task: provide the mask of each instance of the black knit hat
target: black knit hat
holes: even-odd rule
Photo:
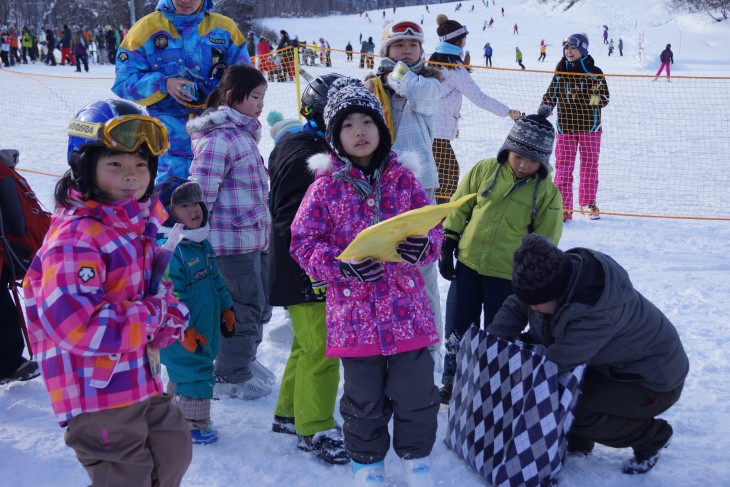
[[[436,19],[438,25],[437,32],[440,41],[458,45],[461,40],[468,34],[467,28],[455,20],[451,20],[444,14],[439,14]]]
[[[545,236],[536,234],[528,234],[524,238],[520,247],[515,251],[513,259],[512,287],[514,292],[520,300],[531,305],[543,304],[560,298],[566,290],[570,281],[572,270],[569,258]]]
[[[514,152],[537,162],[541,165],[538,174],[541,179],[545,179],[549,173],[549,160],[552,153],[555,137],[554,127],[547,119],[552,109],[544,103],[539,109],[537,114],[526,116],[516,121],[507,138],[498,152],[497,159],[500,164],[504,164],[507,160],[509,151]]]
[[[328,92],[328,100],[324,110],[324,119],[326,126],[326,137],[328,142],[338,156],[346,159],[347,156],[343,149],[340,139],[341,124],[348,115],[356,112],[366,114],[372,118],[379,130],[380,142],[374,160],[381,163],[390,151],[391,147],[390,133],[385,121],[381,103],[375,96],[366,89],[362,81],[355,78],[343,77],[334,81]]]

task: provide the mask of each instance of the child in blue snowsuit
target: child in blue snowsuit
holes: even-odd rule
[[[189,308],[190,314],[189,325],[180,341],[161,351],[161,360],[166,367],[170,380],[169,393],[174,388],[175,402],[189,423],[193,443],[204,444],[216,442],[219,434],[210,425],[210,401],[213,396],[214,378],[214,360],[220,350],[220,335],[231,336],[235,325],[231,299],[218,269],[213,248],[207,238],[209,231],[207,207],[204,203],[202,191],[198,183],[171,176],[157,188],[161,201],[169,208],[170,218],[176,222],[176,228],[157,242],[164,248],[170,247],[174,249],[165,277],[172,282],[175,296]]]

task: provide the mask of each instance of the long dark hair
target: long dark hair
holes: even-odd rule
[[[90,145],[84,147],[82,152],[73,152],[71,158],[71,167],[55,185],[54,196],[57,206],[70,207],[69,189],[74,189],[81,193],[81,199],[84,201],[96,199],[95,187],[95,173],[98,161],[101,157],[127,153],[109,149],[103,146],[94,146]],[[153,156],[144,143],[135,154],[147,160],[150,172],[150,184],[141,200],[149,197],[153,190],[157,167],[157,157]]]
[[[247,98],[254,89],[262,85],[267,85],[266,79],[260,71],[248,65],[234,65],[228,67],[224,73],[217,87],[211,92],[206,101],[206,108],[216,108],[229,102],[234,103],[240,102]],[[231,99],[226,101],[226,93],[231,90]]]
[[[457,55],[445,54],[435,52],[429,57],[429,63],[435,62],[448,64],[446,65],[429,65],[434,68],[443,69],[441,68],[451,69],[455,69],[460,66],[464,64],[463,60]]]

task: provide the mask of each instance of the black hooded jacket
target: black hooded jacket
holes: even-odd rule
[[[563,369],[569,369],[584,362],[612,380],[638,382],[647,389],[658,392],[671,391],[684,382],[689,370],[689,362],[676,329],[659,309],[634,288],[625,269],[609,256],[594,250],[576,248],[565,252],[572,265],[572,274],[567,290],[559,300],[558,307],[552,316],[536,312],[514,295],[507,299],[486,331],[506,339],[515,339],[529,322],[528,338],[547,347],[547,357]]]
[[[298,132],[283,135],[270,154],[269,159],[270,193],[269,206],[272,217],[272,230],[270,242],[269,293],[269,303],[274,306],[286,306],[318,301],[313,292],[309,278],[299,265],[294,261],[289,252],[291,240],[291,224],[302,200],[314,177],[308,168],[307,161],[311,156],[330,151],[325,139],[306,132]]]

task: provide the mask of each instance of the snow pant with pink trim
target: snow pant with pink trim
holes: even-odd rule
[[[187,422],[169,394],[161,394],[129,406],[88,413],[83,413],[70,419],[64,437],[66,444],[74,450],[79,461],[89,475],[93,486],[122,487],[130,486],[149,487],[153,485],[170,486],[179,486],[192,458],[192,447],[191,434]]]
[[[600,150],[602,132],[576,132],[558,134],[556,144],[556,169],[554,181],[562,196],[563,208],[567,210],[573,210],[573,176],[576,154],[580,149],[579,192],[579,206],[596,205],[596,196],[598,185],[598,162]]]
[[[363,464],[371,464],[384,459],[390,447],[389,422],[393,416],[393,447],[399,457],[405,459],[423,458],[429,455],[436,440],[437,416],[440,405],[440,397],[433,378],[434,363],[429,351],[425,348],[389,356],[342,358],[344,373],[344,392],[340,402],[340,412],[344,420],[343,429],[346,448],[353,461]]]
[[[656,74],[656,77],[659,77],[666,66],[667,77],[670,77],[670,63],[668,62],[662,62],[659,69]]]

